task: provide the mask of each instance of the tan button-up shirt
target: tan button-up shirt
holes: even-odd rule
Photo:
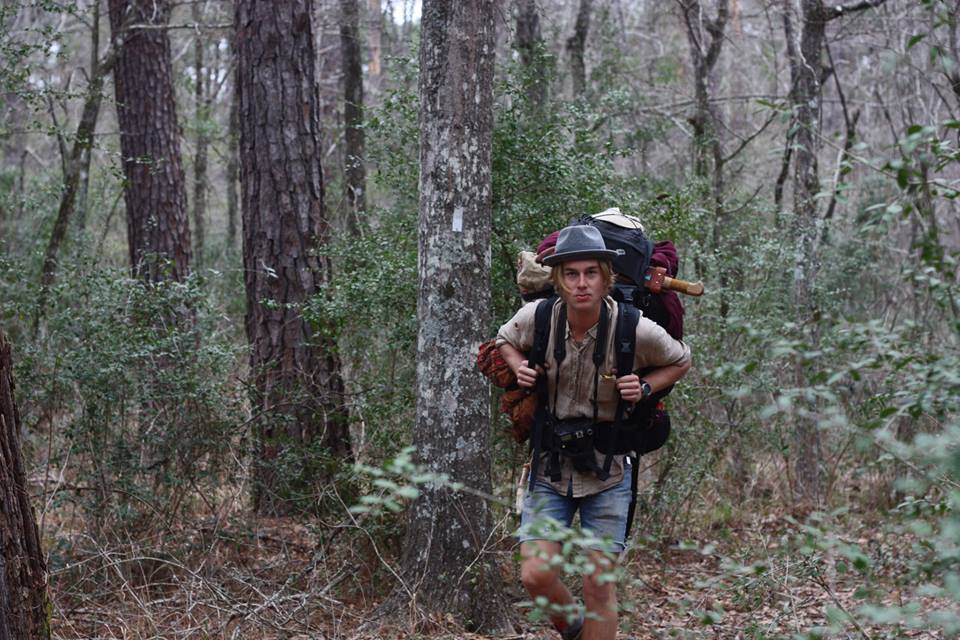
[[[562,302],[558,302],[552,310],[551,329],[546,355],[546,366],[551,412],[559,419],[584,418],[593,420],[593,395],[595,370],[593,356],[598,326],[591,327],[581,343],[575,341],[568,325],[564,328],[563,337],[566,341],[566,356],[559,366],[559,388],[557,384],[557,368],[554,356],[554,345],[560,331],[554,331]],[[637,326],[634,370],[684,364],[690,359],[690,350],[686,344],[673,338],[659,325],[641,315]],[[571,489],[573,498],[592,495],[620,483],[623,473],[623,456],[614,456],[608,480],[600,481],[593,472],[580,473],[575,471],[569,458],[561,456],[562,465],[561,478],[558,482],[551,482],[546,474],[547,460],[546,455],[539,466],[538,479],[549,483],[560,493],[566,495]],[[617,313],[617,302],[606,296],[603,301],[608,307],[608,330],[604,361],[601,365],[597,393],[597,421],[613,422],[619,397],[614,372],[616,361],[614,344]],[[535,312],[540,301],[534,301],[521,308],[498,332],[497,345],[507,343],[527,355],[533,346]],[[595,451],[599,465],[603,464],[605,456]]]

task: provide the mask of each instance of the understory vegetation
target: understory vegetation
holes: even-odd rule
[[[619,569],[623,637],[732,638],[935,638],[960,636],[960,230],[956,208],[960,119],[905,99],[899,114],[874,105],[870,123],[886,137],[864,133],[842,157],[841,119],[833,102],[824,125],[820,203],[838,199],[835,215],[817,220],[818,266],[809,315],[794,312],[798,222],[791,205],[775,202],[773,189],[792,119],[783,78],[779,97],[724,105],[744,141],[753,123],[774,123],[730,162],[720,211],[711,177],[693,172],[682,113],[664,113],[657,99],[690,84],[682,32],[678,36],[631,86],[617,81],[648,51],[597,44],[591,93],[575,98],[555,94],[540,108],[530,102],[531,73],[510,53],[498,58],[493,161],[492,335],[520,304],[515,257],[573,218],[613,206],[640,217],[654,239],[673,239],[681,256],[680,278],[705,282],[706,296],[685,299],[685,338],[694,353],[694,368],[667,400],[674,430],[665,448],[641,459],[643,481],[631,547]],[[293,515],[258,516],[251,509],[255,445],[241,256],[226,234],[224,184],[213,187],[205,260],[185,282],[150,284],[131,276],[127,260],[118,141],[98,135],[81,220],[74,220],[52,287],[41,287],[42,264],[62,191],[56,137],[72,133],[48,117],[46,103],[79,104],[77,89],[37,85],[36,79],[84,50],[53,21],[83,10],[34,6],[51,24],[33,31],[1,33],[3,104],[16,102],[20,119],[0,127],[0,143],[27,136],[23,154],[0,162],[0,325],[12,344],[29,484],[47,556],[56,638],[385,638],[363,626],[378,603],[398,585],[407,506],[422,485],[446,481],[423,472],[409,447],[416,411],[418,128],[415,59],[395,41],[377,101],[366,109],[368,211],[355,234],[338,221],[324,253],[334,266],[330,284],[301,310],[320,334],[335,338],[345,380],[354,461],[312,453],[334,472],[313,484]],[[540,604],[528,603],[517,578],[514,497],[527,446],[516,444],[491,392],[496,530],[485,551],[496,556],[524,638],[550,638]],[[879,15],[917,28],[859,71],[864,84],[937,70],[948,48],[933,44],[949,27],[940,2],[916,2]],[[816,506],[797,499],[795,428],[799,420],[813,421],[821,437],[824,500]],[[414,610],[391,623],[395,637],[474,638],[457,619],[424,619]],[[226,153],[227,106],[184,128],[208,127],[217,148]],[[564,548],[565,572],[582,574],[581,536],[574,531]],[[838,58],[877,35],[861,21],[858,32],[832,43]],[[613,1],[597,18],[597,34],[619,30]],[[340,179],[334,170],[325,187],[330,211],[339,211]],[[556,55],[543,51],[549,81],[563,84]],[[878,101],[865,90],[850,102]],[[177,91],[193,90],[187,74]],[[833,73],[853,72],[839,61]]]

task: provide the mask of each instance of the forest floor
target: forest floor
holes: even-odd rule
[[[391,577],[400,542],[369,527],[307,525],[289,518],[253,521],[205,520],[110,547],[94,544],[89,535],[70,536],[63,526],[51,548],[51,583],[55,637],[64,640],[101,638],[146,639],[264,638],[273,640],[411,638],[479,640],[494,637],[465,633],[452,618],[414,627],[409,620],[395,620],[390,626],[364,631],[372,611],[397,580]],[[823,637],[852,638],[934,638],[942,636],[916,629],[871,626],[858,612],[866,602],[900,606],[911,583],[909,557],[916,545],[899,533],[847,515],[840,526],[819,537],[819,552],[802,544],[810,530],[787,514],[769,514],[750,521],[709,527],[701,540],[630,549],[624,559],[619,601],[627,608],[621,618],[619,638],[787,638],[832,621],[841,623]],[[515,604],[525,600],[519,584],[512,540],[505,536],[495,548],[503,568],[505,593]],[[518,608],[515,633],[496,637],[517,640],[545,640],[559,637],[542,623],[530,623]],[[923,609],[942,608],[948,604],[927,600]]]

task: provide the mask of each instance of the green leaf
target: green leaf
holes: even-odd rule
[[[906,47],[907,51],[925,38],[927,34],[923,33],[921,34],[917,34],[913,36],[909,39],[907,43]]]
[[[897,173],[896,178],[898,186],[902,189],[906,189],[909,185],[910,176],[911,172],[909,168],[903,167],[898,170]]]

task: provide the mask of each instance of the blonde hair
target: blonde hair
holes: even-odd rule
[[[571,292],[565,285],[563,277],[563,270],[565,263],[561,262],[552,267],[550,275],[550,279],[556,292],[562,297]],[[613,270],[611,261],[603,259],[597,259],[605,286],[604,295],[607,295],[613,287],[616,279],[616,276]]]

